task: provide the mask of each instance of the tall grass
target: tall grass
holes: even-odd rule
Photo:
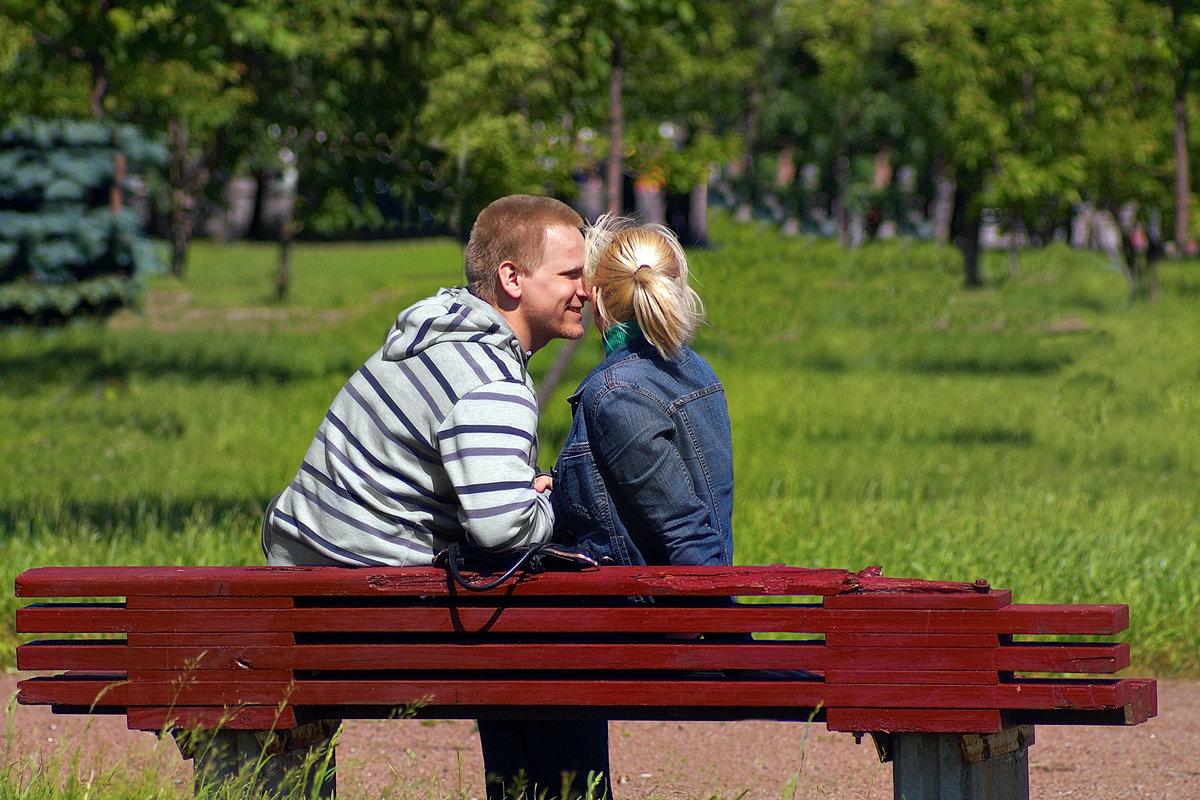
[[[1197,499],[1200,441],[1200,264],[1167,264],[1158,303],[1129,305],[1124,280],[1099,257],[1058,246],[1022,254],[1015,278],[1004,255],[990,255],[984,265],[987,289],[965,292],[955,251],[922,242],[883,242],[848,252],[832,244],[720,218],[713,222],[713,247],[692,254],[693,271],[710,314],[696,344],[726,383],[734,426],[736,481],[735,533],[738,561],[857,569],[878,563],[891,576],[988,581],[1013,591],[1018,602],[1119,602],[1131,605],[1133,653],[1139,668],[1188,677],[1200,674],[1200,518]],[[403,245],[303,246],[296,250],[292,298],[282,304],[271,300],[274,249],[255,245],[195,247],[186,280],[158,279],[147,311],[105,327],[0,335],[0,526],[6,585],[24,568],[49,564],[187,564],[260,563],[257,534],[261,508],[292,476],[333,393],[374,348],[397,311],[439,286],[461,282],[461,250],[449,241]],[[594,334],[543,411],[543,464],[551,463],[569,425],[566,396],[600,355]],[[14,598],[7,597],[0,635],[0,663],[12,665]],[[553,345],[532,360],[538,379],[554,360]]]

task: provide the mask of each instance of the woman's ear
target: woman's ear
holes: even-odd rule
[[[509,261],[504,261],[497,269],[497,285],[500,293],[514,300],[520,299],[522,293],[521,276],[515,264]]]

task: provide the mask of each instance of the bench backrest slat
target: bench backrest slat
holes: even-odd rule
[[[695,632],[718,633],[923,633],[933,631],[950,634],[991,633],[1081,635],[1111,635],[1128,628],[1126,607],[1109,605],[1078,606],[1067,610],[1052,606],[1009,606],[999,611],[859,610],[828,610],[807,605],[752,604],[733,607],[671,608],[667,614],[654,607],[507,607],[365,606],[322,608],[310,607],[282,609],[181,608],[167,615],[158,610],[131,609],[109,606],[59,608],[37,603],[17,611],[18,626],[25,632],[193,632],[197,631],[380,632],[417,632],[568,633],[581,632],[654,633]]]
[[[23,597],[70,597],[125,596],[132,587],[142,596],[377,596],[469,596],[437,568],[430,568],[244,567],[40,567],[23,572],[16,580],[16,595]],[[1001,591],[993,601],[977,599],[988,594],[987,584],[886,578],[842,570],[773,566],[739,567],[675,567],[666,576],[657,568],[614,567],[578,572],[552,572],[524,576],[496,591],[507,596],[722,596],[824,596],[855,592],[882,592],[894,595],[960,595],[966,602],[1005,603],[1009,593]]]
[[[79,669],[242,670],[492,670],[496,669],[549,670],[681,670],[736,669],[749,663],[766,670],[794,669],[801,665],[810,670],[887,670],[893,679],[904,672],[989,670],[994,683],[997,672],[1015,670],[1026,672],[1112,674],[1129,665],[1128,644],[1066,644],[1058,647],[999,646],[992,648],[911,648],[897,649],[824,647],[820,642],[732,644],[707,643],[627,644],[618,649],[606,644],[540,642],[497,644],[455,643],[370,643],[298,644],[285,647],[247,643],[239,638],[224,642],[215,638],[206,644],[194,642],[180,646],[158,645],[129,648],[122,642],[95,641],[81,647],[72,642],[33,642],[21,648],[19,668],[30,670]]]

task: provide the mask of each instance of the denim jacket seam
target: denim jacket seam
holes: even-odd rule
[[[586,409],[589,421],[594,421],[602,403],[608,394],[617,389],[624,389],[632,391],[650,400],[665,414],[669,417],[670,413],[662,404],[659,398],[634,383],[622,381],[612,383],[608,383],[591,397]]]
[[[669,414],[673,414],[678,409],[682,408],[692,402],[722,391],[723,387],[719,384],[712,384],[705,387],[678,398],[673,401],[666,409]]]
[[[702,448],[696,447],[696,437],[692,427],[691,419],[685,412],[680,415],[682,425],[687,431],[689,448],[693,452],[698,463],[704,480],[704,487],[693,487],[693,493],[703,490],[708,498],[713,498],[713,480],[708,461]],[[728,561],[733,554],[725,552],[725,536],[720,537],[722,553]],[[723,534],[719,519],[713,518],[712,523],[717,534]],[[711,507],[709,503],[698,497],[697,498],[706,508]]]

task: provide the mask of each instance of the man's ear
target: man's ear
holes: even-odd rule
[[[520,299],[522,293],[521,276],[515,264],[506,260],[497,269],[497,283],[500,294],[515,300]]]

